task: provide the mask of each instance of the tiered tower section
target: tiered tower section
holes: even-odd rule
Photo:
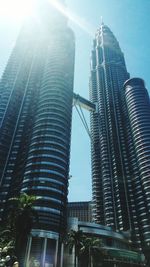
[[[67,19],[47,0],[38,0],[36,3],[36,14],[33,19],[28,20],[21,31],[15,47],[9,60],[1,80],[0,87],[0,121],[1,125],[0,142],[0,179],[1,183],[0,200],[0,211],[2,220],[7,209],[7,200],[11,197],[17,195],[21,192],[25,192],[40,197],[34,206],[39,215],[38,231],[43,230],[58,234],[63,232],[66,225],[66,208],[68,189],[69,163],[70,157],[70,144],[73,94],[74,61],[75,45],[74,35],[71,29],[67,25]]]
[[[147,250],[150,240],[150,99],[143,80],[139,78],[133,78],[125,82],[124,87],[129,118],[132,131],[133,141],[134,146],[129,146],[131,154],[131,164],[137,170],[131,178],[132,180],[132,184],[133,192],[135,200],[138,217],[137,221],[140,229],[140,238],[142,242],[142,247]],[[137,232],[137,228],[134,229],[135,235]],[[134,153],[132,152],[134,147]]]
[[[92,166],[93,188],[93,213],[95,222],[109,225],[117,229],[126,229],[130,228],[129,224],[130,224],[127,189],[128,169],[124,161],[127,161],[126,140],[126,131],[124,131],[124,126],[125,122],[122,112],[123,90],[123,85],[125,81],[129,76],[126,69],[123,54],[116,39],[113,34],[107,26],[101,25],[100,29],[97,31],[92,52],[91,61],[90,93],[90,100],[95,103],[97,103],[98,113],[91,115],[92,148]]]
[[[138,78],[128,79],[129,75],[126,68],[123,54],[115,37],[108,27],[102,24],[96,34],[92,51],[91,60],[90,93],[90,99],[97,107],[97,111],[91,114],[91,134],[92,170],[93,204],[93,218],[96,223],[104,224],[113,227],[113,229],[124,231],[129,231],[131,238],[139,248],[147,249],[150,242],[150,212],[149,208],[150,198],[149,184],[150,166],[150,125],[149,121],[150,117],[150,103],[148,94],[143,81]]]

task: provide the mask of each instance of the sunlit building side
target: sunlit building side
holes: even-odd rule
[[[108,225],[118,229],[130,229],[130,217],[128,193],[128,186],[130,182],[129,169],[128,165],[124,162],[129,160],[126,147],[126,139],[125,118],[122,111],[123,93],[123,84],[129,77],[125,64],[124,56],[115,37],[108,27],[102,24],[98,30],[94,40],[91,58],[90,96],[91,101],[97,104],[97,113],[91,114],[91,128],[92,140],[91,144],[92,154],[92,175],[93,197],[93,214],[95,222]]]
[[[150,136],[149,124],[150,114],[150,103],[148,94],[143,81],[139,78],[129,79],[129,75],[126,68],[123,54],[116,39],[111,31],[106,25],[102,24],[96,34],[92,51],[91,60],[90,91],[90,100],[97,105],[97,111],[91,114],[91,131],[92,139],[91,143],[92,163],[92,177],[93,199],[93,220],[98,223],[110,226],[115,230],[128,231],[136,247],[148,251],[150,243],[150,215],[149,206],[150,202],[149,193],[149,182]]]
[[[45,1],[37,0],[36,11],[33,18],[28,19],[21,31],[3,74],[0,84],[0,123],[1,127],[0,140],[0,217],[2,221],[7,211],[8,204],[8,198],[18,195],[23,192],[37,196],[39,198],[34,207],[38,214],[39,222],[35,225],[28,243],[27,258],[29,260],[31,256],[36,258],[40,262],[40,266],[45,266],[45,264],[57,264],[57,255],[61,249],[59,246],[58,241],[66,227],[66,211],[68,188],[71,126],[72,110],[73,88],[75,43],[73,31],[67,26],[67,19],[46,0]]]

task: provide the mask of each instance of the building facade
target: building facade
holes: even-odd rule
[[[97,103],[98,112],[91,115],[92,152],[92,167],[93,189],[93,214],[95,222],[103,224],[110,225],[115,228],[124,229],[124,228],[129,229],[130,225],[128,213],[129,214],[127,187],[126,181],[127,173],[126,167],[124,163],[124,159],[127,159],[127,153],[125,143],[126,134],[124,125],[125,123],[121,105],[120,104],[123,100],[123,92],[122,88],[124,83],[129,77],[126,68],[123,54],[115,37],[108,27],[102,24],[100,28],[97,32],[92,52],[91,61],[90,93],[90,100],[95,103]],[[124,154],[122,153],[122,149],[124,149]]]
[[[91,58],[90,93],[90,100],[97,105],[97,112],[91,114],[91,131],[92,139],[91,143],[92,163],[93,210],[93,218],[95,222],[110,226],[115,230],[130,231],[132,239],[139,248],[149,246],[150,232],[149,193],[148,177],[149,173],[148,161],[150,156],[149,146],[150,142],[149,128],[150,108],[149,97],[143,83],[140,79],[132,79],[126,82],[129,78],[125,63],[124,56],[115,37],[111,31],[106,25],[102,24],[98,30],[95,38]],[[125,89],[123,87],[125,82]]]
[[[18,38],[14,49],[10,57],[0,83],[0,123],[1,127],[0,140],[0,217],[2,221],[7,209],[7,200],[11,197],[18,195],[21,191],[39,197],[34,207],[38,213],[39,217],[38,229],[33,229],[33,237],[35,232],[38,240],[31,237],[29,249],[32,250],[32,243],[37,243],[37,247],[44,248],[44,258],[40,258],[43,254],[39,255],[41,267],[47,256],[48,249],[53,249],[58,246],[57,241],[60,235],[66,227],[66,211],[68,187],[68,182],[70,151],[71,122],[72,116],[73,84],[75,43],[73,31],[67,26],[67,19],[46,0],[40,0],[36,2],[36,15],[28,20],[23,27]],[[54,239],[53,245],[49,242],[49,238]],[[33,251],[33,256],[38,252]]]
[[[133,194],[135,199],[136,209],[138,215],[137,220],[140,231],[140,234],[136,228],[132,230],[136,232],[134,234],[138,233],[140,236],[141,243],[146,256],[150,260],[149,254],[150,238],[150,184],[149,180],[150,176],[150,99],[143,80],[139,78],[133,78],[126,81],[124,85],[125,95],[126,104],[128,109],[128,114],[129,120],[131,127],[132,132],[133,144],[129,146],[130,154],[130,160],[132,164],[132,168],[134,173],[131,178],[132,178],[132,186]],[[130,134],[129,139],[130,141],[131,136]]]
[[[67,217],[72,218],[78,218],[79,221],[88,222],[92,222],[92,203],[88,201],[89,202],[85,201],[81,201],[83,202],[69,202],[67,206]]]
[[[76,218],[70,218],[68,222],[68,231],[72,230],[77,231],[82,231],[84,237],[91,238],[95,238],[96,240],[100,239],[102,247],[101,246],[101,251],[106,251],[102,260],[102,255],[99,251],[99,255],[97,252],[97,261],[93,261],[93,267],[101,267],[99,266],[108,267],[132,267],[132,266],[136,267],[145,266],[145,259],[144,254],[136,251],[132,248],[131,244],[130,239],[125,233],[121,232],[117,232],[113,231],[111,227],[93,223],[89,223],[80,221]],[[64,267],[74,267],[74,250],[70,255],[67,246],[64,251]],[[86,254],[86,259],[80,254],[77,262],[78,262],[77,266],[80,267],[84,266],[87,267],[88,265],[88,257]]]

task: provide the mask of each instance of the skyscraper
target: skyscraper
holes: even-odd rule
[[[95,37],[92,51],[91,60],[90,91],[90,100],[97,105],[97,112],[91,114],[91,130],[92,140],[91,144],[92,162],[92,176],[93,198],[93,218],[95,222],[110,226],[117,230],[125,231],[129,230],[132,238],[139,248],[143,247],[149,243],[150,239],[149,224],[150,226],[149,199],[149,190],[147,178],[149,174],[149,170],[148,161],[150,157],[149,146],[150,142],[149,127],[150,104],[148,95],[143,83],[140,79],[132,79],[125,83],[129,78],[125,63],[124,56],[115,37],[111,31],[106,25],[102,24],[98,30]],[[126,90],[123,88],[124,82]]]
[[[92,52],[91,65],[90,92],[90,98],[92,102],[96,102],[98,106],[98,113],[92,114],[91,119],[92,145],[92,162],[93,184],[93,198],[94,206],[93,208],[94,218],[96,222],[113,226],[121,229],[129,227],[128,212],[127,202],[126,185],[125,181],[126,173],[125,165],[123,162],[126,155],[125,143],[124,120],[122,112],[122,105],[120,105],[120,101],[122,102],[123,95],[122,91],[123,84],[129,77],[126,68],[123,54],[116,39],[113,34],[107,26],[101,25],[100,29],[97,32]],[[125,149],[125,156],[121,153],[123,148]]]
[[[71,29],[67,25],[67,19],[58,10],[51,6],[48,0],[38,0],[35,7],[36,11],[34,17],[29,19],[23,27],[18,38],[14,49],[10,57],[0,83],[0,123],[1,127],[0,140],[0,215],[2,220],[7,208],[7,199],[22,192],[25,192],[40,197],[34,207],[39,215],[39,220],[38,229],[33,229],[33,237],[35,232],[36,239],[31,238],[30,242],[30,250],[32,250],[32,243],[37,243],[34,246],[33,257],[37,251],[35,247],[44,247],[44,258],[42,261],[47,261],[52,264],[47,257],[46,251],[51,248],[52,241],[49,243],[48,238],[58,240],[59,236],[64,230],[66,223],[66,209],[68,186],[68,181],[70,150],[70,142],[73,90],[74,64],[74,35]],[[41,261],[41,255],[37,255]]]
[[[132,181],[132,190],[135,201],[136,210],[137,216],[137,223],[140,231],[138,232],[137,226],[133,231],[138,234],[142,243],[143,249],[147,252],[150,242],[150,180],[149,182],[150,174],[150,99],[143,80],[139,78],[133,78],[126,81],[124,85],[125,95],[128,112],[129,120],[129,124],[131,128],[131,133],[129,137],[129,143],[132,137],[133,142],[129,144],[130,158],[131,165],[133,172],[131,177]]]

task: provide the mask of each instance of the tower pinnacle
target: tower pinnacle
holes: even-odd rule
[[[101,16],[101,20],[100,24],[103,25],[104,25],[103,18],[103,16]]]

